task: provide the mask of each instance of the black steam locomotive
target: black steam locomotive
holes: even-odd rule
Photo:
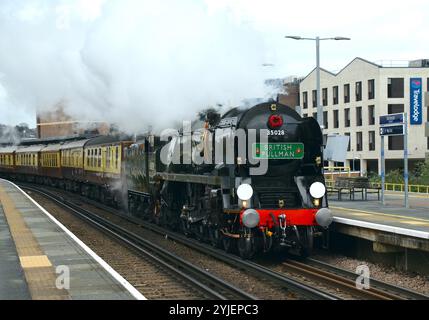
[[[48,185],[78,193],[106,204],[127,206],[130,214],[148,219],[221,247],[230,252],[237,249],[243,258],[251,258],[256,252],[267,252],[278,247],[285,247],[304,255],[310,254],[316,229],[329,226],[333,219],[328,206],[323,173],[322,136],[320,127],[313,118],[301,118],[292,108],[276,103],[264,103],[249,109],[234,109],[222,116],[213,111],[207,112],[202,120],[187,124],[179,131],[171,130],[158,136],[147,134],[135,142],[120,137],[102,136],[53,141],[34,141],[30,143],[0,148],[0,176],[13,180],[24,181]]]
[[[323,171],[323,139],[320,127],[314,118],[303,118],[291,108],[277,103],[264,103],[249,109],[233,109],[221,116],[215,112],[207,112],[204,121],[197,121],[179,131],[174,131],[162,136],[147,135],[125,150],[125,169],[128,188],[128,207],[131,214],[145,218],[151,219],[204,241],[209,241],[215,246],[223,247],[228,252],[237,250],[243,258],[251,258],[256,252],[267,252],[278,247],[285,247],[304,255],[311,254],[315,232],[320,227],[326,228],[332,223],[332,216],[328,206]]]

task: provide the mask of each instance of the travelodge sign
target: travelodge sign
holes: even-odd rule
[[[410,124],[413,125],[421,125],[422,123],[422,79],[420,78],[411,78],[410,81]]]

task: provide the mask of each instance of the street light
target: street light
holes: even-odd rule
[[[317,120],[320,126],[323,127],[323,111],[322,107],[320,103],[320,67],[320,41],[325,40],[333,40],[337,41],[346,40],[351,40],[350,38],[338,36],[337,37],[325,38],[315,37],[317,38],[307,38],[299,36],[285,36],[285,38],[296,40],[309,40],[316,41],[316,73],[317,85],[316,96],[317,116]]]

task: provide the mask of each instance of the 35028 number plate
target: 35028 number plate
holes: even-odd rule
[[[304,143],[257,143],[253,145],[253,157],[257,159],[295,159],[299,160],[304,158]]]
[[[285,136],[286,134],[285,130],[268,130],[268,136]]]

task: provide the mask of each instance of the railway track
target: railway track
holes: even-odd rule
[[[370,282],[371,290],[370,288],[371,293],[378,294],[382,296],[387,299],[410,300],[429,300],[429,296],[427,296],[411,290],[374,279],[370,278]],[[319,271],[327,272],[332,275],[335,275],[341,279],[339,280],[348,280],[355,284],[356,274],[350,271],[342,269],[332,265],[316,259],[308,258],[304,263],[314,271],[318,270]]]
[[[402,294],[397,294],[398,288],[391,287],[389,291],[377,288],[371,285],[369,289],[360,289],[357,287],[354,279],[350,277],[346,277],[332,271],[328,271],[328,267],[322,268],[318,267],[307,262],[302,262],[294,260],[289,260],[282,263],[283,267],[290,272],[292,272],[313,280],[328,286],[335,287],[348,293],[352,296],[362,299],[373,300],[406,300],[408,298]],[[329,269],[333,268],[329,265]],[[355,274],[353,278],[357,278]],[[416,298],[414,294],[412,298]],[[384,287],[387,284],[383,284]]]
[[[209,246],[201,245],[197,242],[173,232],[169,232],[162,228],[151,224],[145,224],[145,228],[174,240],[208,256],[212,257],[236,268],[253,274],[260,278],[268,280],[277,286],[285,288],[303,299],[328,300],[336,300],[341,299],[334,295],[322,291],[305,284],[300,283],[285,275],[273,271],[260,265],[242,259],[232,255],[227,254],[222,251]],[[19,184],[23,189],[37,193],[66,208],[76,215],[92,224],[103,231],[109,232],[114,231],[112,235],[134,247],[144,245],[150,253],[157,252],[162,252],[161,257],[166,257],[175,256],[167,263],[172,264],[177,257],[187,267],[180,267],[184,272],[192,274],[194,272],[190,268],[196,268],[193,264],[185,261],[179,257],[154,244],[106,219],[79,206],[61,196],[57,195],[38,186],[23,184]],[[219,299],[255,299],[255,297],[237,289],[242,292],[217,297],[213,296],[212,298]],[[118,217],[134,224],[141,225],[141,221],[128,216],[121,215],[115,210],[109,207],[101,206],[103,210],[108,211]],[[204,270],[202,270],[205,277],[214,278],[222,282],[222,286],[231,285]],[[211,286],[216,285],[215,280],[211,280]]]
[[[370,290],[358,289],[355,282],[357,275],[354,273],[314,259],[309,258],[302,262],[295,260],[289,260],[283,263],[284,266],[294,273],[303,275],[318,282],[322,283],[326,286],[345,291],[349,296],[362,299],[375,300],[429,300],[428,296],[397,286],[373,279],[370,279]],[[228,254],[222,251],[188,238],[184,236],[149,223],[144,223],[143,227],[161,234],[167,234],[169,238],[182,243],[194,249],[202,251],[226,262],[245,269],[251,272],[259,273],[268,279],[278,283],[286,276],[280,272],[276,272],[265,266],[249,261],[244,261],[240,258],[234,255]],[[141,225],[141,221],[131,217],[120,215],[125,219],[134,223]],[[342,299],[337,295],[329,294],[336,299]],[[298,281],[299,285],[303,283]]]
[[[50,200],[70,212],[77,217],[109,236],[121,242],[134,251],[155,263],[176,276],[203,294],[203,296],[209,299],[226,300],[256,300],[256,297],[199,268],[181,258],[150,242],[105,219],[62,198],[54,194],[33,186],[21,185],[23,189],[37,193]]]
[[[307,259],[304,261],[288,260],[282,263],[282,267],[289,273],[300,275],[317,283],[321,283],[326,287],[334,288],[337,291],[346,292],[348,296],[359,299],[380,300],[427,300],[429,297],[413,291],[372,279],[370,279],[371,286],[369,290],[359,290],[355,285],[356,274],[336,267],[323,262],[312,259]],[[296,292],[303,297],[310,299],[323,299],[334,300],[341,299],[340,295],[325,292],[323,289],[318,289],[298,280],[294,277],[287,276],[284,272],[275,271],[260,264],[245,260],[189,238],[183,235],[170,231],[153,224],[146,222],[142,223],[142,221],[133,217],[127,216],[112,208],[102,205],[91,200],[85,199],[86,202],[134,224],[150,230],[156,233],[166,236],[171,239],[235,267],[241,269],[245,270],[278,285],[286,287]]]

